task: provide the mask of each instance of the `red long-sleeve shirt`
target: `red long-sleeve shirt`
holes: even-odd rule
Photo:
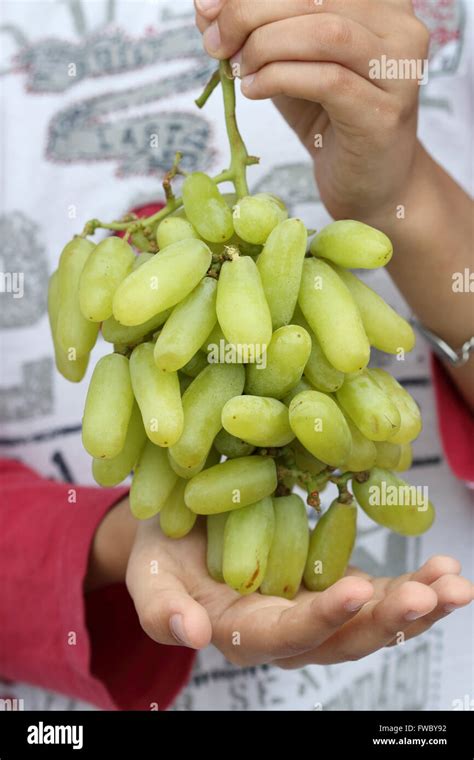
[[[25,681],[80,698],[104,709],[166,709],[188,679],[195,655],[194,651],[184,648],[160,646],[150,640],[140,628],[134,608],[124,585],[116,585],[84,595],[83,585],[91,542],[97,526],[105,514],[125,492],[121,489],[77,488],[76,503],[69,503],[70,485],[46,480],[17,461],[0,460],[0,487],[2,496],[0,540],[0,675],[8,679]],[[474,438],[474,420],[439,363],[434,361],[434,375],[441,433],[449,462],[455,474],[466,481],[474,481],[472,442]]]

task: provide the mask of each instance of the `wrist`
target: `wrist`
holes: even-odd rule
[[[128,496],[116,504],[104,517],[97,528],[92,541],[87,571],[84,584],[84,588],[86,592],[115,583],[124,582],[128,561],[135,537],[137,524],[135,519],[130,512]]]

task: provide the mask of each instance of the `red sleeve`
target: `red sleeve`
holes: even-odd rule
[[[0,491],[2,495],[0,541],[0,674],[6,679],[27,682],[81,699],[107,710],[135,710],[166,709],[188,679],[195,655],[194,650],[156,645],[140,628],[134,607],[124,585],[119,584],[84,595],[83,586],[92,538],[104,514],[127,492],[122,489],[82,488],[46,480],[17,461],[0,460]]]
[[[444,450],[451,469],[458,478],[474,485],[474,417],[443,366],[437,358],[432,355],[432,367],[439,429]]]

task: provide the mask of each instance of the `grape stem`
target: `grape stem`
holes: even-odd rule
[[[194,101],[198,108],[202,109],[213,92],[220,83],[220,71],[218,67],[212,75],[205,87],[202,94]]]
[[[235,82],[229,61],[221,61],[219,69],[224,102],[225,120],[231,155],[230,171],[237,196],[240,198],[249,194],[249,190],[246,175],[247,166],[259,162],[258,158],[253,156],[249,156],[248,152],[237,125],[236,112]]]

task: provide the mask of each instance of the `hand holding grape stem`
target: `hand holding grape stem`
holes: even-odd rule
[[[347,576],[323,592],[310,592],[302,589],[293,600],[255,594],[243,597],[225,585],[210,579],[205,562],[206,541],[204,523],[198,523],[190,534],[179,541],[164,537],[157,520],[149,520],[136,525],[126,499],[106,515],[94,539],[85,590],[125,579],[141,624],[145,632],[158,643],[169,645],[181,644],[196,649],[201,649],[212,643],[234,664],[245,666],[271,662],[287,670],[310,664],[331,664],[360,659],[379,649],[421,634],[454,609],[468,604],[472,597],[472,584],[459,576],[460,566],[454,558],[439,556],[431,558],[417,571],[394,578],[373,578],[354,568],[349,568]]]

